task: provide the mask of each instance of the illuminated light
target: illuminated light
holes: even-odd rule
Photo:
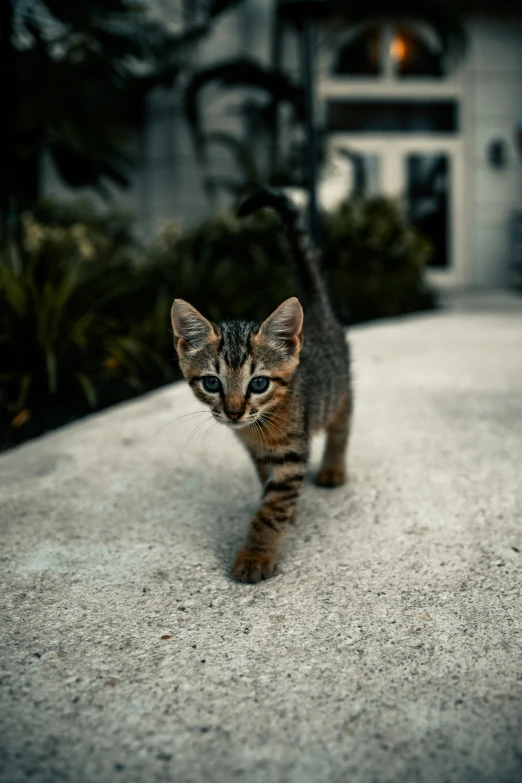
[[[22,426],[31,416],[31,411],[28,409],[24,409],[19,412],[11,422],[10,425],[13,428],[18,428]]]
[[[390,44],[390,56],[394,61],[399,62],[403,61],[406,56],[406,45],[405,41],[401,38],[397,36]]]
[[[104,366],[109,369],[113,369],[119,366],[120,362],[118,358],[114,357],[107,357],[104,362]]]
[[[522,114],[518,119],[515,124],[515,140],[518,151],[522,157]]]

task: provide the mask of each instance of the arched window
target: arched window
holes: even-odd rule
[[[394,64],[395,73],[398,78],[411,77],[442,77],[444,73],[442,59],[439,52],[429,43],[427,39],[411,29],[397,28],[394,33],[390,45],[390,56]]]
[[[372,26],[357,33],[346,43],[340,49],[334,64],[333,71],[335,75],[344,76],[375,76],[381,74],[381,51],[382,47],[380,27]]]
[[[413,77],[440,78],[445,76],[443,58],[434,38],[430,37],[429,32],[413,27],[396,27],[384,24],[379,26],[371,25],[357,31],[340,47],[334,59],[332,69],[333,75],[343,77],[373,77],[385,76],[389,78],[403,79]]]

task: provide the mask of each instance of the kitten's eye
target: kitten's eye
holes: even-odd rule
[[[251,392],[256,393],[261,393],[265,392],[268,388],[270,381],[268,377],[259,376],[254,378],[250,381],[249,388]]]
[[[218,377],[214,376],[206,376],[202,378],[203,386],[205,390],[211,393],[215,393],[221,390],[221,383]]]

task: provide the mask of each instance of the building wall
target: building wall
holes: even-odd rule
[[[514,145],[515,122],[522,116],[522,24],[512,19],[474,19],[469,21],[470,47],[467,63],[467,102],[466,159],[470,226],[468,251],[471,255],[471,283],[482,286],[504,284],[507,279],[510,250],[510,219],[513,209],[522,207],[522,157]],[[505,140],[508,152],[506,168],[494,169],[487,159],[488,144],[497,139]]]
[[[522,114],[522,24],[509,19],[501,20],[475,18],[468,22],[470,46],[467,59],[462,69],[463,139],[466,191],[459,213],[466,226],[464,284],[482,286],[503,285],[506,281],[509,256],[509,222],[513,209],[522,203],[522,159],[514,147],[514,124]],[[139,218],[143,234],[150,237],[156,234],[167,221],[175,221],[182,226],[190,225],[224,205],[224,201],[210,202],[203,188],[203,176],[184,117],[180,93],[176,92],[157,92],[150,98],[148,122],[141,139],[142,162],[128,191],[114,191],[118,205],[133,211]],[[220,18],[211,35],[200,47],[196,59],[198,67],[235,56],[253,56],[268,64],[270,55],[270,32],[272,3],[265,0],[248,0],[240,8]],[[205,130],[240,134],[244,124],[235,111],[244,94],[241,90],[223,91],[213,85],[204,91]],[[223,148],[214,146],[208,156],[212,175],[235,176],[235,165],[232,156]],[[508,145],[508,160],[505,169],[494,169],[487,160],[488,143],[503,138]],[[46,192],[68,197],[71,193],[61,185],[48,161],[44,161]],[[295,41],[285,41],[285,66],[295,76],[296,55]],[[319,82],[323,75],[324,63],[318,62]]]
[[[141,162],[133,174],[130,189],[111,189],[114,204],[137,215],[142,235],[149,237],[156,235],[166,223],[173,221],[181,226],[191,225],[224,205],[224,199],[211,202],[205,193],[203,182],[205,174],[198,162],[190,132],[184,117],[182,88],[178,87],[172,91],[158,90],[149,97],[147,124],[138,140]],[[255,57],[265,63],[269,62],[270,42],[271,1],[263,0],[248,0],[237,9],[219,17],[207,39],[199,44],[194,60],[197,69],[234,57]],[[243,122],[235,110],[246,93],[242,90],[224,91],[215,86],[209,86],[204,90],[202,102],[205,132],[229,132],[236,135],[241,133]],[[96,193],[88,189],[72,192],[62,184],[48,158],[42,161],[45,193],[59,198],[84,197],[103,203]],[[235,165],[231,154],[223,147],[214,144],[208,154],[209,168],[213,176],[234,177]]]
[[[166,221],[176,221],[181,225],[190,225],[221,206],[223,201],[211,203],[205,193],[204,184],[205,173],[198,162],[190,132],[185,121],[181,94],[157,93],[150,98],[149,119],[145,134],[145,156],[144,167],[145,189],[144,220],[148,234],[155,234]],[[201,44],[196,56],[197,67],[201,68],[234,57],[257,57],[266,63],[269,51],[270,5],[262,0],[249,0],[234,12],[228,13],[219,18],[209,38]],[[217,86],[212,85],[205,88],[202,99],[202,112],[205,132],[224,132],[236,135],[241,133],[243,121],[236,111],[241,98],[246,94],[243,90],[223,91]],[[208,153],[208,172],[214,176],[235,177],[234,157],[223,147],[213,144]]]

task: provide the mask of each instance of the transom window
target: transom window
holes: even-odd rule
[[[369,27],[357,33],[347,42],[342,46],[338,52],[333,71],[335,75],[346,76],[376,76],[381,74],[381,54],[382,44],[381,27]]]
[[[443,57],[435,39],[427,32],[413,26],[370,25],[356,31],[338,50],[334,59],[332,70],[334,76],[347,77],[375,77],[386,76],[398,79],[417,77],[432,78],[441,78],[445,76]]]

